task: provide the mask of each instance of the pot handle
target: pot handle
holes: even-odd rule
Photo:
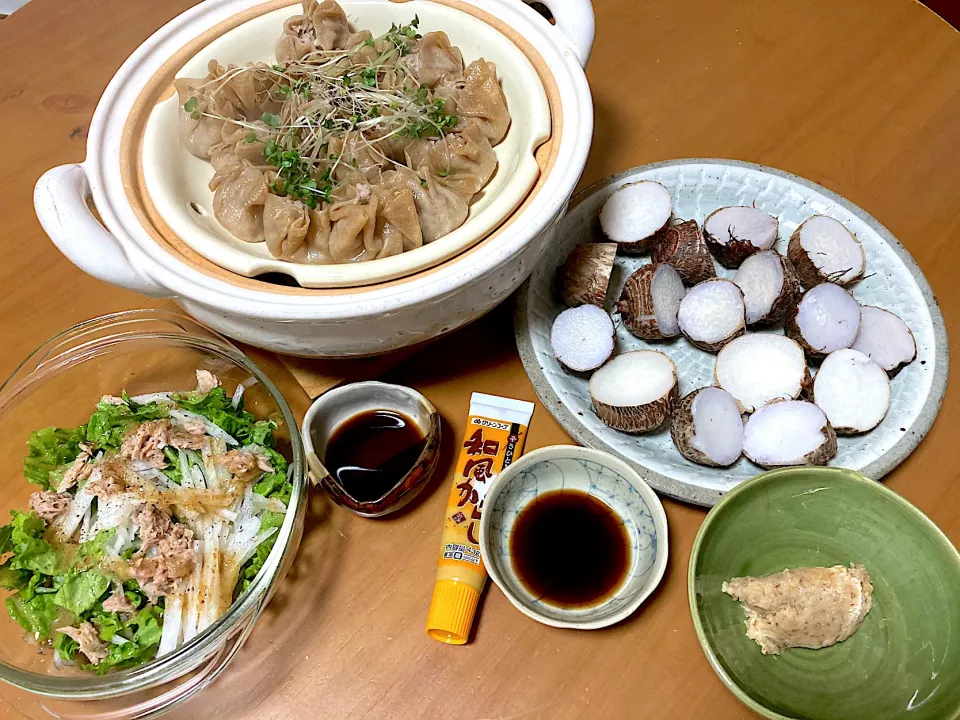
[[[95,278],[120,287],[154,297],[171,297],[172,293],[136,269],[130,261],[117,240],[94,216],[86,202],[92,194],[82,164],[69,164],[52,168],[42,175],[35,186],[34,195],[35,210],[42,227],[59,250],[76,266]]]
[[[572,47],[582,67],[586,67],[591,52],[595,34],[595,18],[591,0],[523,0],[527,5],[542,4],[553,14],[556,27],[567,40]]]

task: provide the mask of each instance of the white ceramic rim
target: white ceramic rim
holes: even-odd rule
[[[144,130],[143,153],[144,183],[158,214],[178,237],[201,256],[227,270],[249,277],[273,271],[293,277],[304,288],[356,287],[388,281],[425,270],[458,255],[483,239],[521,204],[541,172],[533,153],[551,134],[551,115],[546,93],[532,63],[514,43],[495,28],[457,8],[421,0],[400,3],[377,0],[347,0],[348,9],[367,8],[367,15],[377,16],[378,26],[351,13],[350,22],[355,29],[382,29],[390,19],[400,24],[418,14],[425,33],[434,26],[447,28],[454,44],[461,48],[468,37],[482,37],[487,59],[492,45],[499,67],[510,67],[509,72],[498,71],[514,118],[505,138],[493,148],[498,160],[498,171],[470,204],[470,213],[464,224],[434,242],[392,257],[365,262],[323,265],[288,262],[271,256],[265,242],[247,243],[233,236],[213,218],[212,193],[206,186],[214,172],[209,162],[192,157],[176,136],[178,100],[176,94],[160,102],[150,112]],[[216,38],[187,61],[175,76],[188,77],[205,74],[207,62],[214,58],[237,63],[241,60],[226,49],[232,44],[249,44],[249,34],[263,35],[267,28],[277,26],[295,10],[289,7],[262,14]],[[470,55],[463,60],[466,64],[477,58]],[[271,62],[274,38],[268,48]]]
[[[609,453],[591,448],[572,445],[554,445],[541,448],[524,455],[491,481],[484,498],[484,505],[490,505],[507,481],[529,466],[546,460],[558,458],[577,458],[591,461],[614,470],[630,482],[643,498],[649,509],[657,531],[657,555],[647,583],[635,598],[607,617],[594,621],[560,620],[545,616],[535,612],[517,598],[500,576],[488,539],[491,514],[483,514],[481,520],[479,544],[484,565],[490,577],[513,605],[525,615],[543,624],[555,627],[582,630],[593,630],[613,625],[632,615],[658,587],[665,573],[669,554],[668,524],[666,514],[660,499],[653,490],[630,465]],[[621,587],[613,597],[623,592]]]
[[[248,8],[261,4],[261,0],[206,0],[173,19],[141,45],[128,59],[107,86],[91,122],[85,162],[81,165],[89,181],[93,200],[105,225],[118,241],[135,270],[158,285],[190,301],[234,315],[280,321],[323,320],[347,321],[379,314],[394,314],[399,306],[441,301],[490,270],[505,264],[519,253],[528,239],[543,231],[547,224],[564,210],[585,164],[593,131],[593,108],[589,85],[572,46],[560,40],[559,34],[532,9],[517,0],[472,0],[473,5],[513,26],[539,52],[553,74],[561,101],[563,124],[555,165],[529,206],[513,220],[510,231],[489,240],[469,255],[470,262],[454,262],[404,282],[402,286],[328,296],[290,295],[245,289],[212,277],[184,263],[159,246],[142,227],[126,197],[120,173],[120,143],[126,120],[143,86],[173,53],[204,31]]]

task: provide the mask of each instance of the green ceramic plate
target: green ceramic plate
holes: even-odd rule
[[[921,512],[891,490],[852,471],[833,468],[791,468],[765,473],[733,489],[707,516],[693,545],[688,574],[689,601],[696,631],[706,655],[723,682],[747,705],[766,717],[829,720],[908,718],[915,720],[947,720],[960,718],[960,555],[947,538]],[[865,564],[874,585],[873,606],[857,633],[842,643],[821,650],[791,649],[778,656],[762,656],[759,646],[745,635],[744,616],[739,603],[720,591],[722,581],[738,576],[761,576],[793,567],[847,565],[852,562]]]

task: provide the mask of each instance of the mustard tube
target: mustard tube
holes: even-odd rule
[[[479,547],[479,531],[483,500],[490,481],[522,454],[528,426],[534,409],[533,403],[473,392],[466,427],[445,513],[437,573],[426,629],[429,636],[446,644],[461,645],[468,641],[478,601],[487,578]]]

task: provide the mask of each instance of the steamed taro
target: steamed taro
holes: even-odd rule
[[[417,20],[373,38],[369,31],[351,29],[343,9],[332,0],[303,0],[303,13],[288,19],[276,48],[277,64],[258,63],[224,67],[214,59],[205,78],[179,78],[174,82],[179,98],[179,135],[189,152],[211,163],[214,216],[233,236],[250,243],[265,242],[272,256],[297,263],[324,264],[358,262],[394,256],[441,238],[466,222],[472,199],[488,182],[498,167],[493,147],[504,138],[511,121],[494,63],[479,59],[465,66],[461,53],[442,30],[420,35]]]
[[[903,367],[915,360],[917,351],[916,342],[912,332],[902,319],[890,311],[875,306],[861,306],[861,320],[857,335],[850,349],[860,351],[873,360],[892,376],[896,375]]]
[[[643,180],[622,185],[608,198],[601,208],[599,218],[602,230],[609,239],[617,243],[622,251],[629,254],[640,254],[650,249],[657,239],[658,233],[668,225],[672,214],[672,199],[667,189],[658,182]]]
[[[836,350],[850,347],[858,334],[861,315],[861,309],[855,298],[848,292],[837,285],[826,283],[814,287],[806,292],[798,304],[788,312],[785,324],[785,335],[800,344],[809,358],[819,360]]]
[[[861,352],[851,349],[840,349],[828,355],[818,371],[813,384],[813,400],[825,413],[839,435],[849,435],[863,433],[873,429],[882,421],[890,406],[891,390],[889,377],[883,368]]]
[[[603,309],[591,304],[586,304],[563,311],[555,318],[551,330],[551,345],[558,361],[572,371],[579,372],[594,370],[602,365],[613,354],[615,329],[611,318]]]
[[[803,222],[792,234],[788,248],[788,257],[794,265],[801,281],[807,289],[825,282],[847,285],[861,278],[865,272],[866,262],[863,248],[858,238],[836,219],[816,214]]]
[[[678,323],[680,331],[694,346],[709,352],[716,352],[732,339],[743,334],[745,326],[745,310],[743,294],[738,286],[731,281],[721,278],[714,278],[702,282],[693,287],[682,299],[678,312]]]
[[[699,464],[712,467],[726,467],[736,462],[741,457],[743,442],[743,422],[739,405],[730,393],[718,387],[705,387],[694,391],[679,400],[673,412],[671,420],[671,437],[676,447],[685,458]]]
[[[745,413],[751,413],[765,404],[775,400],[793,400],[808,390],[811,381],[803,351],[798,343],[784,336],[770,333],[751,333],[735,339],[724,346],[717,356],[714,373],[717,384],[731,394]]]
[[[637,337],[648,340],[659,340],[679,335],[678,311],[685,293],[682,281],[676,270],[668,264],[648,264],[635,271],[627,280],[616,308],[627,330]]]
[[[795,306],[801,295],[800,283],[790,262],[773,250],[765,250],[749,256],[740,266],[733,279],[740,288],[744,296],[746,322],[749,327],[761,327],[771,325],[783,319],[791,308]]]
[[[678,394],[678,382],[676,366],[671,358],[657,351],[647,350],[638,350],[618,355],[609,361],[593,374],[589,382],[589,391],[595,413],[606,425],[626,433],[637,434],[649,432],[661,426],[669,417]]]
[[[557,280],[558,291],[564,303],[571,307],[588,304],[600,307],[604,305],[616,258],[617,245],[613,243],[588,243],[575,247],[558,271]]]
[[[0,529],[0,553],[7,557],[0,571],[0,585],[13,592],[5,602],[8,613],[58,668],[71,663],[98,674],[138,666],[178,649],[215,623],[258,576],[275,544],[293,491],[286,458],[276,450],[274,420],[257,421],[243,406],[244,383],[228,394],[211,372],[198,369],[196,389],[137,396],[103,396],[87,423],[75,428],[48,427],[31,432],[22,474],[35,488],[25,512],[14,510],[11,524]]]
[[[691,220],[667,227],[661,231],[655,239],[651,254],[654,263],[668,263],[676,269],[685,284],[692,285],[716,276],[713,260],[697,221]]]
[[[779,228],[778,220],[767,213],[751,206],[732,206],[719,209],[708,215],[703,224],[703,231],[709,249],[725,268],[737,268],[749,256],[759,251],[771,249],[776,242]]]
[[[808,401],[775,401],[759,409],[751,415],[744,428],[743,450],[748,459],[765,468],[799,465],[824,465],[836,455],[838,450],[836,432],[822,409]]]

